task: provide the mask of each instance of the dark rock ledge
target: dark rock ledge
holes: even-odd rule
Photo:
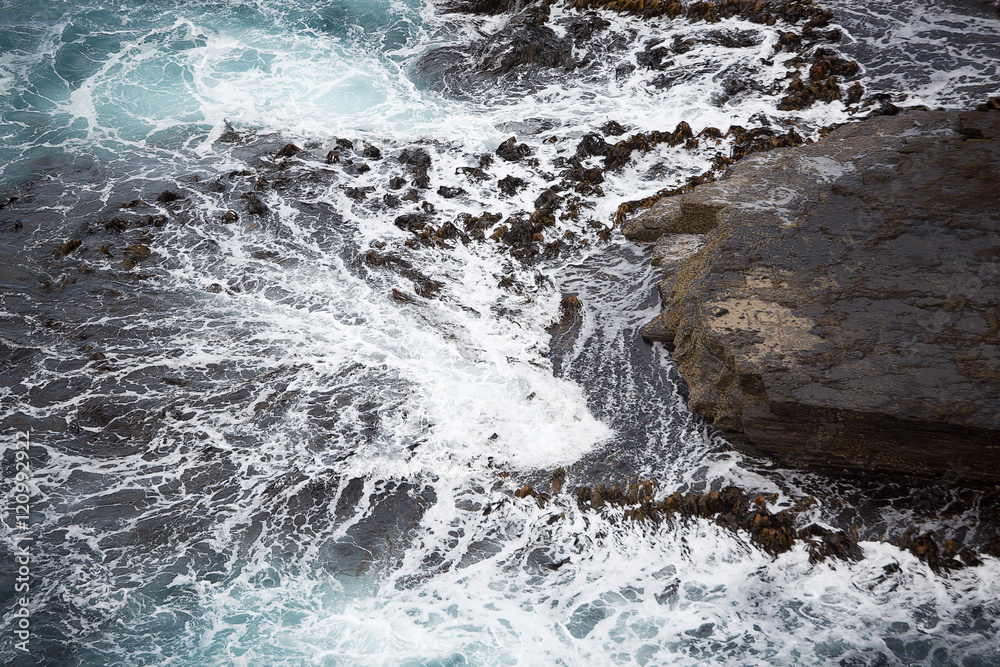
[[[659,287],[665,311],[642,330],[646,339],[667,342],[689,387],[689,407],[711,419],[736,443],[748,444],[788,462],[834,468],[940,476],[967,481],[1000,482],[1000,113],[912,111],[841,127],[817,143],[760,154],[741,161],[721,180],[660,202],[624,225],[625,235],[634,240],[657,241],[665,278]],[[705,247],[684,261],[669,261],[669,246],[683,238],[676,234],[704,234]]]

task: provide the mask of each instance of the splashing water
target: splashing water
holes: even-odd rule
[[[773,54],[781,29],[731,19],[712,25],[604,13],[606,56],[580,76],[559,75],[530,89],[454,97],[415,82],[415,64],[430,48],[469,43],[507,20],[454,14],[416,1],[300,2],[37,3],[0,1],[0,170],[4,235],[0,329],[4,493],[12,504],[17,430],[30,437],[32,661],[23,664],[248,665],[755,664],[998,664],[998,561],[942,577],[906,552],[872,538],[862,562],[811,565],[802,546],[775,558],[712,522],[642,523],[580,509],[571,493],[553,493],[548,502],[511,496],[526,481],[542,489],[552,469],[563,466],[571,478],[656,476],[664,489],[739,485],[778,495],[778,508],[802,498],[806,482],[736,453],[682,403],[677,372],[663,347],[643,345],[637,331],[658,309],[644,251],[598,234],[621,204],[705,171],[710,152],[660,145],[604,179],[604,196],[580,201],[582,215],[556,220],[546,238],[577,239],[572,251],[524,264],[489,242],[415,246],[394,220],[405,209],[392,209],[388,179],[407,175],[399,153],[419,147],[430,156],[428,203],[440,217],[530,211],[566,149],[611,119],[635,131],[746,124],[753,118],[793,122],[806,134],[852,116],[841,103],[779,112],[777,88],[791,54]],[[1000,22],[981,11],[934,4],[913,21],[904,5],[831,3],[846,37],[839,49],[860,61],[870,91],[907,91],[915,104],[963,106],[997,89]],[[669,87],[653,85],[654,72],[627,67],[652,39],[699,38],[719,29],[753,33],[741,47],[704,45],[675,57],[685,76]],[[494,160],[488,182],[459,175],[512,134],[528,145],[539,166]],[[7,512],[0,597],[14,609],[14,517]],[[726,99],[721,72],[753,71],[758,87]],[[14,647],[13,616],[5,615],[0,648],[6,664],[28,659]],[[339,138],[355,160],[355,173],[326,157]],[[564,293],[578,294],[583,310],[569,321],[559,307]],[[524,180],[522,191],[502,197],[492,183],[507,176]],[[72,237],[84,242],[72,255],[54,258],[53,250]],[[289,142],[305,149],[284,162],[275,153]],[[257,200],[269,213],[255,217],[239,207]],[[356,159],[364,147],[377,147],[382,158]],[[553,18],[575,15],[557,3]]]

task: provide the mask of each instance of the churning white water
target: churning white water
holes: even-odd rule
[[[173,0],[167,3],[0,1],[0,180],[5,230],[3,260],[0,341],[6,365],[0,385],[5,494],[12,500],[16,430],[30,437],[32,505],[31,657],[16,649],[13,616],[5,615],[0,648],[6,664],[155,665],[756,665],[1000,665],[1000,562],[939,576],[909,553],[877,540],[862,542],[864,561],[810,564],[804,546],[773,558],[741,536],[702,519],[656,524],[580,509],[571,490],[593,478],[657,477],[662,492],[733,485],[777,495],[772,507],[787,507],[806,496],[800,477],[742,457],[684,407],[668,352],[642,343],[637,330],[659,309],[645,250],[605,232],[618,206],[701,174],[724,143],[707,139],[694,151],[662,144],[604,178],[602,196],[580,197],[581,216],[558,219],[544,240],[574,238],[570,251],[524,263],[492,241],[414,245],[396,216],[432,210],[439,219],[529,211],[582,137],[613,119],[631,132],[794,122],[804,136],[853,117],[841,102],[779,112],[777,87],[793,54],[774,51],[781,29],[733,19],[711,24],[598,13],[607,23],[597,66],[520,87],[482,87],[463,97],[442,92],[413,76],[417,60],[431,48],[464,44],[501,27],[508,17],[472,17],[413,0],[304,2]],[[905,5],[832,3],[846,36],[839,49],[859,61],[872,92],[910,93],[910,102],[955,107],[979,101],[1000,83],[1000,20],[939,2],[918,13]],[[675,83],[655,85],[655,71],[630,66],[652,40],[699,39],[718,30],[750,35],[733,48],[708,43],[675,56]],[[391,202],[390,178],[410,176],[397,157],[417,147],[428,153],[431,185],[419,202]],[[0,597],[14,610],[15,516],[7,512]],[[568,470],[566,489],[545,503],[512,495],[526,481],[543,490],[556,467]],[[480,160],[512,135],[528,146],[537,163]],[[725,92],[726,74],[747,66],[755,84],[734,96]],[[568,292],[578,294],[583,310],[566,326],[559,303]],[[53,258],[53,249],[72,237],[85,244],[68,259]],[[507,176],[524,179],[523,190],[503,196],[495,184]],[[352,166],[326,158],[340,138]],[[490,177],[479,182],[457,171],[482,164]],[[372,264],[368,252],[401,257],[404,264]],[[255,217],[240,207],[255,197],[269,212]],[[305,150],[282,162],[275,153],[289,142]],[[123,210],[151,216],[115,226]],[[552,21],[577,13],[557,2]],[[823,524],[825,508],[818,504],[806,516]],[[377,147],[382,158],[361,159],[365,147]]]

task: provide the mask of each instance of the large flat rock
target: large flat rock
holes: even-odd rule
[[[669,244],[670,235],[705,233],[705,245],[697,254],[673,266],[660,287],[665,312],[643,330],[648,338],[668,342],[689,386],[689,406],[710,418],[732,438],[798,463],[956,477],[967,480],[1000,480],[1000,112],[910,112],[842,127],[818,143],[745,158],[722,180],[659,204],[628,224],[629,237]]]

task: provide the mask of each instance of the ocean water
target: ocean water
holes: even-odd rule
[[[578,216],[558,216],[544,240],[562,240],[561,251],[524,262],[495,240],[420,244],[394,221],[403,213],[426,214],[441,224],[461,215],[501,214],[486,234],[534,205],[584,135],[613,120],[632,132],[768,124],[815,138],[821,127],[861,116],[838,102],[779,112],[779,89],[792,53],[774,53],[781,29],[735,19],[709,24],[599,12],[587,66],[441,87],[427,71],[428,51],[461,47],[501,28],[508,16],[476,17],[418,0],[313,2],[175,0],[161,3],[0,1],[0,440],[6,513],[0,550],[0,657],[11,665],[1000,665],[1000,561],[941,575],[887,540],[907,527],[942,529],[932,512],[864,504],[864,489],[744,456],[683,405],[679,376],[663,346],[643,344],[637,330],[659,310],[648,251],[608,231],[617,207],[705,172],[717,147],[707,138],[695,151],[662,144],[603,177],[603,196],[580,194]],[[953,2],[835,2],[828,4],[845,36],[834,48],[859,62],[864,88],[903,103],[962,109],[1000,92],[1000,21],[990,5]],[[836,527],[859,524],[865,560],[811,564],[802,544],[776,558],[711,521],[639,522],[577,506],[576,485],[655,476],[662,492],[736,486],[775,497],[774,510],[819,495],[804,518]],[[391,177],[412,177],[400,154],[424,150],[431,184],[418,202],[392,201]],[[634,67],[652,40],[690,40],[696,47],[676,54],[667,84],[655,68]],[[30,551],[29,651],[18,648],[17,548]],[[566,488],[544,504],[512,494],[527,482],[548,493],[551,472],[560,466],[567,472]],[[537,163],[481,160],[511,135],[527,145]],[[18,525],[17,452],[26,450],[29,521]],[[549,21],[570,26],[579,14],[556,2]],[[495,183],[506,176],[523,179],[523,190],[503,195]],[[560,309],[566,293],[583,305],[571,318]],[[974,503],[961,517],[977,535]],[[303,150],[286,159],[276,154],[290,142]],[[71,238],[82,244],[67,254],[53,252]],[[481,165],[485,181],[456,171]],[[722,34],[741,36],[736,47],[719,43]]]

